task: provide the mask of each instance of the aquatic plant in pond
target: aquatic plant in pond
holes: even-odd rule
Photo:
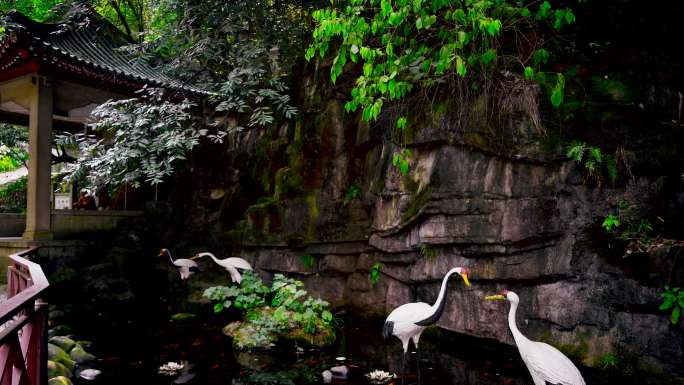
[[[222,286],[210,287],[204,291],[203,296],[213,302],[214,312],[218,313],[231,307],[239,310],[244,319],[230,323],[224,329],[224,333],[232,337],[234,346],[239,349],[264,348],[272,347],[279,338],[293,339],[319,346],[327,345],[335,340],[335,333],[332,314],[329,309],[329,302],[313,298],[304,290],[302,282],[277,273],[270,288],[266,286],[258,275],[250,271],[245,271],[240,286]]]
[[[392,380],[396,378],[396,374],[395,374],[380,370],[375,370],[365,375],[372,384],[381,384],[379,385],[385,384]]]

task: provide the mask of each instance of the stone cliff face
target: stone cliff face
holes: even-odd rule
[[[627,192],[588,186],[574,163],[541,149],[539,133],[522,111],[512,111],[505,123],[495,128],[455,125],[450,101],[440,103],[427,120],[403,139],[412,154],[409,176],[403,176],[391,161],[398,149],[379,130],[344,116],[342,97],[331,97],[318,111],[306,114],[297,124],[239,138],[252,158],[262,156],[250,171],[252,179],[266,181],[262,191],[271,195],[250,206],[232,231],[227,233],[239,254],[250,259],[264,273],[286,272],[304,279],[308,290],[338,305],[350,306],[358,316],[381,317],[400,304],[413,301],[434,302],[443,276],[453,266],[469,266],[474,286],[467,288],[458,281],[450,286],[447,309],[437,326],[451,331],[513,344],[506,322],[508,304],[483,302],[484,296],[506,288],[520,294],[519,327],[530,338],[555,343],[590,365],[596,365],[604,354],[636,353],[646,361],[683,376],[684,345],[682,325],[672,326],[666,314],[659,311],[659,286],[647,283],[604,254],[592,235],[613,203]],[[379,282],[372,284],[369,272],[375,263],[381,264]],[[235,195],[228,194],[220,207],[229,213]],[[304,96],[310,106],[316,105],[312,91]],[[352,193],[351,185],[359,188],[360,194]]]
[[[672,251],[659,266],[645,255],[626,259],[606,249],[606,234],[600,227],[601,221],[621,199],[639,204],[652,182],[631,181],[627,187],[613,188],[588,184],[580,168],[547,143],[526,105],[508,101],[509,110],[499,112],[495,122],[482,119],[490,102],[477,100],[466,110],[448,98],[421,115],[406,133],[387,133],[385,121],[370,126],[343,112],[345,93],[311,78],[303,77],[301,87],[302,112],[297,122],[265,130],[245,132],[231,139],[234,145],[229,155],[213,156],[203,165],[194,159],[192,201],[207,204],[186,206],[191,222],[185,227],[206,240],[205,224],[210,224],[210,244],[223,258],[228,254],[244,256],[265,275],[284,272],[304,280],[308,291],[341,306],[353,307],[356,316],[383,317],[400,304],[415,301],[434,302],[443,276],[453,266],[468,266],[472,272],[473,287],[467,288],[458,281],[449,286],[447,309],[437,325],[443,329],[513,345],[506,321],[508,304],[484,302],[484,296],[505,289],[516,291],[521,299],[517,325],[529,338],[553,343],[591,366],[600,366],[602,357],[627,353],[680,376],[684,375],[684,325],[671,325],[666,313],[658,310],[660,288],[673,268]],[[412,152],[409,175],[402,175],[391,159],[400,149],[395,143],[400,141]],[[371,283],[370,270],[380,264],[380,279]],[[534,87],[524,99],[536,96]]]

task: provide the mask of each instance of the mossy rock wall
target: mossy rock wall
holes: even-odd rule
[[[571,352],[588,365],[596,365],[600,357],[620,351],[637,352],[645,362],[683,376],[684,336],[683,325],[671,325],[666,313],[658,311],[660,283],[669,272],[663,269],[649,270],[650,278],[642,279],[632,274],[639,261],[611,259],[596,242],[596,228],[615,203],[650,187],[652,181],[635,179],[618,186],[588,184],[580,167],[564,158],[560,147],[534,125],[524,110],[510,112],[498,124],[485,126],[476,120],[464,126],[456,100],[446,98],[413,122],[412,131],[403,138],[405,148],[411,149],[410,175],[403,175],[392,163],[392,157],[400,148],[388,137],[387,122],[368,124],[344,112],[345,96],[329,85],[318,85],[306,76],[300,84],[308,85],[298,102],[304,107],[296,121],[264,130],[240,133],[232,142],[241,143],[217,164],[210,164],[206,155],[194,154],[192,168],[223,167],[224,179],[195,178],[194,194],[204,197],[217,188],[236,192],[215,205],[188,209],[185,215],[198,225],[198,242],[224,256],[236,255],[247,259],[264,275],[284,272],[304,280],[309,291],[339,306],[349,306],[361,317],[384,317],[397,305],[415,300],[434,302],[443,276],[453,266],[469,266],[474,286],[466,290],[459,284],[450,287],[447,309],[438,326],[452,331],[513,344],[506,322],[507,306],[483,302],[483,296],[505,289],[516,291],[522,299],[517,321],[524,333],[532,339],[549,341]],[[375,263],[382,263],[380,280],[373,285],[369,272]],[[361,189],[361,195],[351,198],[346,195],[352,185]],[[313,256],[313,265],[303,262]]]

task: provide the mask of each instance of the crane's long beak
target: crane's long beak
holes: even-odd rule
[[[470,287],[471,286],[471,282],[470,284],[467,273],[463,272],[465,273],[461,273],[460,275],[464,281],[466,285],[466,286]]]
[[[497,295],[493,295],[487,296],[486,295],[485,300],[492,301],[502,301],[506,300],[506,297],[503,295],[499,294]]]
[[[194,260],[200,258],[198,254],[194,255],[194,256],[190,258],[190,260]]]

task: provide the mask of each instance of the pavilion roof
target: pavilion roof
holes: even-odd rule
[[[148,86],[164,88],[185,94],[208,95],[213,93],[184,83],[165,75],[158,69],[154,68],[141,58],[131,57],[118,48],[131,42],[126,36],[105,20],[99,17],[91,17],[85,25],[52,24],[35,22],[17,12],[8,13],[9,24],[4,38],[0,43],[0,73],[0,77],[11,77],[13,73],[29,67],[40,73],[77,83],[84,83],[95,87],[128,92]]]

